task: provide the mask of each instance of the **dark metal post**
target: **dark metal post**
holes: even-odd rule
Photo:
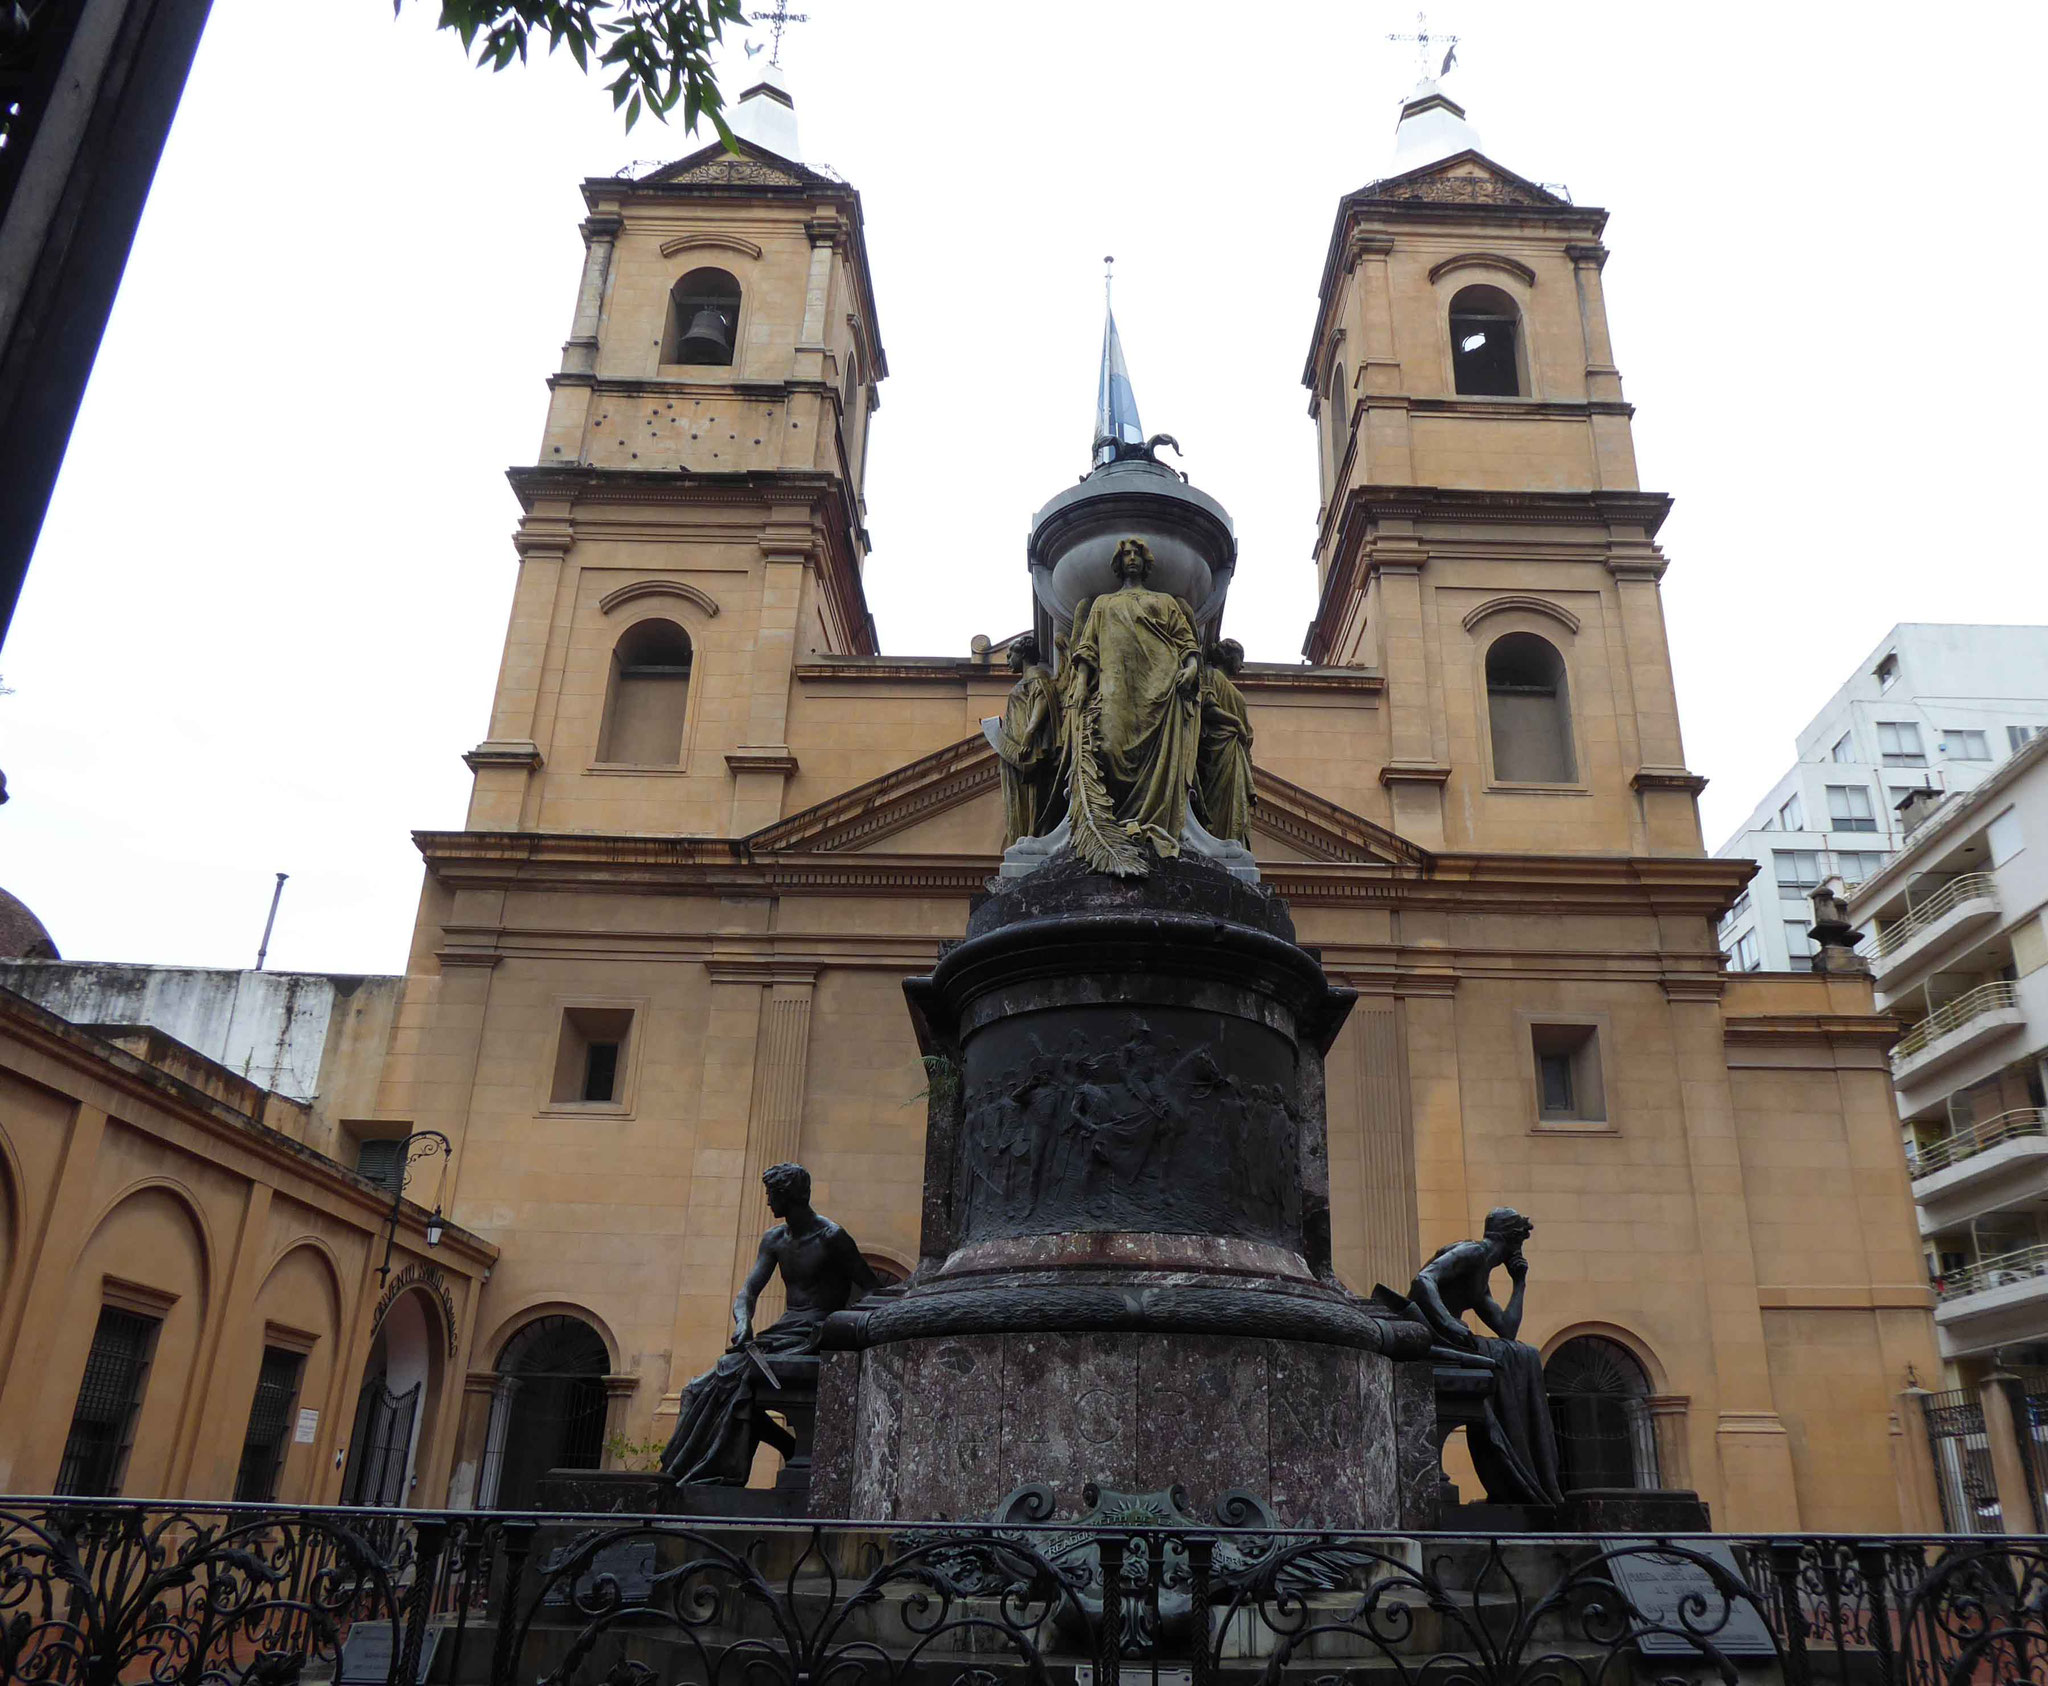
[[[380,1288],[388,1278],[396,1231],[401,1217],[404,1192],[414,1158],[430,1158],[437,1153],[446,1158],[452,1154],[452,1145],[448,1137],[440,1131],[428,1130],[409,1133],[402,1141],[392,1193],[392,1202],[387,1218],[387,1232],[383,1259],[378,1272]],[[429,1230],[430,1244],[439,1233],[430,1223]],[[434,1224],[440,1223],[440,1209],[437,1201]],[[415,1150],[416,1142],[427,1144],[422,1148]]]
[[[1186,1541],[1190,1578],[1192,1652],[1190,1659],[1193,1686],[1213,1686],[1217,1666],[1210,1605],[1212,1565],[1215,1541],[1207,1536],[1193,1536]]]
[[[1807,1626],[1800,1598],[1799,1575],[1804,1547],[1797,1541],[1773,1541],[1767,1549],[1783,1615],[1786,1641],[1785,1666],[1788,1686],[1811,1686],[1811,1667],[1807,1647]]]
[[[1098,1547],[1102,1573],[1101,1617],[1097,1640],[1097,1686],[1121,1686],[1121,1642],[1124,1563],[1127,1543],[1124,1537],[1106,1534],[1100,1538]]]
[[[432,1610],[440,1560],[447,1541],[450,1524],[443,1518],[421,1519],[415,1526],[416,1548],[412,1584],[409,1590],[399,1665],[395,1673],[396,1686],[413,1686],[419,1677],[419,1665],[425,1627]]]
[[[1869,1634],[1883,1686],[1899,1686],[1899,1664],[1888,1597],[1891,1550],[1882,1544],[1862,1543],[1855,1548],[1857,1567],[1864,1584],[1869,1606]]]
[[[498,1601],[491,1613],[495,1628],[495,1638],[490,1680],[493,1686],[509,1686],[515,1669],[520,1600],[523,1592],[524,1572],[539,1528],[536,1521],[508,1521],[503,1528],[505,1569]]]

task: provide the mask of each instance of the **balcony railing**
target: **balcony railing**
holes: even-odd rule
[[[2048,1133],[2048,1113],[2040,1108],[2028,1107],[2007,1111],[1915,1152],[1911,1174],[1916,1180],[1949,1168],[2004,1142],[2023,1137],[2040,1137]]]
[[[1173,1678],[1198,1686],[1310,1680],[1463,1681],[1505,1686],[1683,1677],[1755,1680],[1901,1686],[2038,1681],[2048,1640],[2048,1541],[2037,1536],[1423,1535],[1253,1530],[1181,1517],[1155,1524],[720,1523],[682,1517],[340,1511],[65,1499],[0,1500],[0,1678],[60,1686],[199,1681],[228,1686],[325,1679],[586,1685],[687,1680],[721,1686],[960,1686]]]
[[[2000,980],[1981,985],[1950,1001],[1911,1028],[1892,1049],[1893,1062],[1897,1064],[1924,1050],[1937,1040],[1989,1012],[2017,1007],[2016,993],[2013,983]]]
[[[1965,902],[1976,900],[1997,900],[1994,878],[1988,873],[1969,873],[1953,879],[1927,900],[1914,907],[1903,917],[1878,932],[1871,951],[1874,958],[1882,960],[1898,952]]]
[[[1945,1273],[1935,1279],[1937,1298],[1944,1303],[1972,1294],[2048,1276],[2048,1245],[2037,1245],[1986,1258],[1957,1271]]]

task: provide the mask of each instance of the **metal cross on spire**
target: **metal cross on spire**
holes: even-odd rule
[[[770,29],[772,49],[770,57],[770,66],[779,68],[783,34],[789,24],[809,21],[809,15],[790,11],[787,0],[775,0],[774,7],[749,14],[747,21],[754,25],[765,25]]]
[[[1415,30],[1411,33],[1390,33],[1386,38],[1391,42],[1416,44],[1418,52],[1418,71],[1421,78],[1426,79],[1446,73],[1454,61],[1455,48],[1461,38],[1454,34],[1440,33],[1432,34],[1428,29],[1426,12],[1418,10]],[[1441,68],[1432,72],[1431,65],[1433,45],[1446,48]]]

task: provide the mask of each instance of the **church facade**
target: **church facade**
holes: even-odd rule
[[[1697,1488],[1721,1528],[1855,1530],[1939,1527],[1913,1377],[1937,1374],[1932,1323],[1884,1052],[1897,1033],[1861,974],[1729,975],[1714,932],[1751,870],[1704,851],[1659,606],[1665,495],[1640,488],[1602,293],[1604,217],[1460,144],[1463,112],[1429,84],[1402,117],[1430,154],[1340,203],[1303,368],[1320,439],[1319,601],[1300,665],[1248,663],[1238,678],[1255,727],[1252,851],[1332,977],[1361,997],[1328,1062],[1332,1234],[1338,1274],[1365,1294],[1511,1204],[1535,1220],[1526,1338],[1545,1351],[1578,1485]],[[488,737],[468,753],[475,789],[463,829],[417,834],[427,882],[375,1102],[339,1124],[338,1158],[419,1130],[447,1136],[447,1218],[494,1249],[417,1442],[413,1503],[526,1503],[529,1456],[578,1411],[579,1456],[631,1462],[669,1434],[681,1387],[724,1348],[733,1298],[768,1220],[760,1172],[795,1158],[879,1271],[900,1278],[918,1265],[926,1081],[901,985],[960,935],[1004,841],[998,762],[979,723],[1001,713],[1012,679],[996,649],[957,658],[884,654],[863,598],[865,449],[886,364],[858,193],[799,162],[779,86],[749,92],[790,140],[705,149],[648,176],[587,181],[586,259],[537,463],[516,469],[518,579]]]

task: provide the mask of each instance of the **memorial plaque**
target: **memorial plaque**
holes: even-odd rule
[[[294,1436],[294,1444],[313,1444],[316,1437],[319,1420],[319,1410],[312,1408],[302,1408],[298,1414]]]
[[[387,1620],[371,1620],[354,1623],[343,1641],[336,1686],[387,1686],[394,1662],[394,1624]],[[442,1629],[440,1625],[431,1625],[423,1632],[416,1681],[422,1686],[427,1681]]]
[[[1682,1636],[1688,1625],[1686,1599],[1697,1596],[1690,1610],[1690,1623],[1715,1650],[1728,1657],[1776,1656],[1778,1645],[1756,1606],[1740,1593],[1724,1589],[1702,1564],[1674,1553],[1660,1553],[1635,1541],[1611,1538],[1601,1542],[1608,1551],[1634,1547],[1627,1555],[1610,1559],[1613,1577],[1644,1625],[1673,1631],[1639,1633],[1638,1646],[1645,1657],[1704,1655],[1702,1648]],[[1688,1540],[1684,1549],[1723,1568],[1736,1586],[1753,1591],[1726,1543]]]

